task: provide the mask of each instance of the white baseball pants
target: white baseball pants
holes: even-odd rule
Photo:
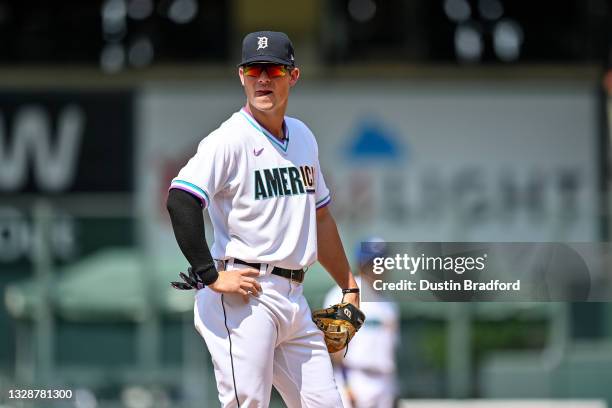
[[[303,295],[303,286],[285,278],[273,275],[268,272],[258,278],[263,292],[257,297],[251,296],[248,304],[244,302],[242,296],[231,294],[222,295],[207,288],[197,291],[194,309],[194,321],[196,329],[204,339],[212,357],[221,407],[262,408],[269,406],[272,384],[278,390],[288,408],[335,408],[343,406],[334,378],[332,366],[322,333],[312,321],[310,309]],[[245,266],[230,264],[227,269],[240,268]]]

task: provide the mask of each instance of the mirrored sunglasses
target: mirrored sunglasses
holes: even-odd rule
[[[251,65],[247,65],[243,67],[243,71],[244,75],[252,77],[259,77],[265,68],[267,75],[271,78],[284,77],[290,71],[286,66],[279,64],[253,64]]]

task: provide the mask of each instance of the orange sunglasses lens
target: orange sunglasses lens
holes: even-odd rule
[[[245,76],[255,77],[259,77],[264,69],[266,70],[268,77],[273,78],[282,77],[286,75],[288,71],[283,65],[269,64],[259,64],[255,65],[248,65],[244,67],[243,71]]]

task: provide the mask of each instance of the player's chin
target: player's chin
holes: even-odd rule
[[[274,99],[267,95],[263,96],[255,97],[253,101],[253,105],[259,110],[270,110],[274,108],[276,104],[275,103]]]

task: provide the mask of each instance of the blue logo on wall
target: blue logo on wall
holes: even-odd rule
[[[407,155],[406,149],[400,143],[391,130],[387,128],[383,122],[378,120],[368,119],[358,123],[356,128],[353,133],[354,137],[347,143],[345,149],[346,155],[350,160],[361,159],[389,160],[394,161],[400,159],[405,159]]]

